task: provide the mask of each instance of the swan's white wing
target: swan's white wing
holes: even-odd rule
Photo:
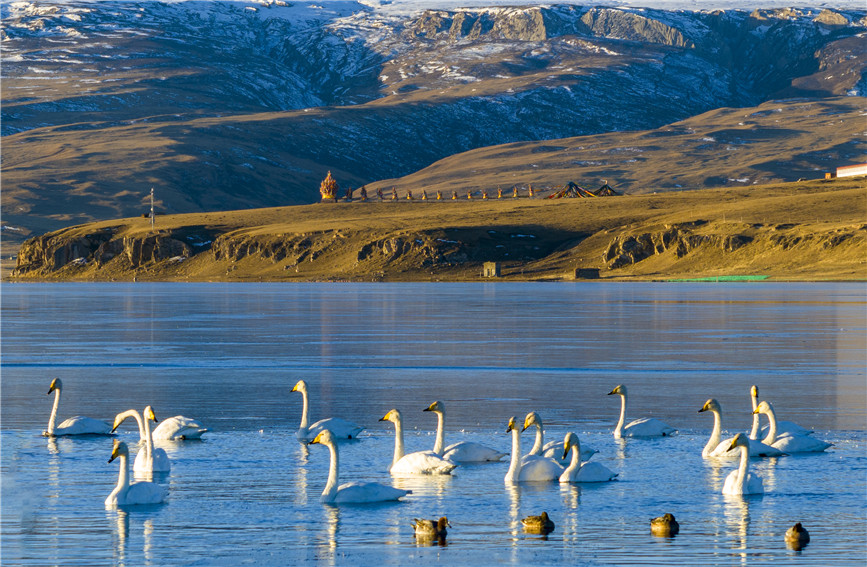
[[[432,451],[421,451],[408,454],[403,457],[391,467],[390,472],[394,476],[409,475],[433,475],[450,474],[457,464],[449,460],[444,459]]]
[[[153,468],[154,472],[169,472],[171,468],[171,462],[165,450],[161,448],[155,448],[153,452]]]
[[[171,462],[165,450],[161,448],[154,448],[152,457],[152,463],[148,463],[146,455],[147,449],[143,445],[137,454],[134,463],[133,470],[138,473],[165,472],[169,472],[171,468]]]
[[[119,496],[117,505],[130,505],[153,504],[159,503],[164,501],[166,496],[166,492],[164,488],[159,485],[152,482],[137,482],[130,485],[125,494]]]
[[[199,439],[208,429],[202,424],[196,420],[182,416],[175,416],[164,420],[152,431],[152,438],[155,440],[170,440],[193,439]]]
[[[655,418],[642,418],[631,422],[624,429],[622,435],[630,437],[648,437],[669,436],[675,433],[676,429]]]
[[[365,503],[397,500],[402,497],[412,492],[373,482],[365,483],[352,482],[341,485],[338,489],[333,501],[335,503]]]
[[[747,479],[744,484],[743,491],[737,490],[736,485],[739,470],[733,470],[726,478],[722,493],[729,495],[764,494],[762,478],[750,472],[747,472]]]
[[[801,435],[805,436],[813,433],[813,430],[808,429],[790,421],[781,421],[777,420],[777,429],[776,433],[778,438],[790,435],[795,436]],[[769,429],[769,425],[762,426],[761,433],[762,438],[767,436]]]
[[[340,418],[327,418],[316,422],[309,427],[307,436],[311,441],[324,429],[330,430],[336,439],[355,439],[365,428],[347,420]]]
[[[88,417],[80,416],[76,416],[64,420],[60,425],[55,428],[54,435],[57,436],[80,435],[112,435],[112,426],[106,422]]]
[[[774,446],[767,445],[757,440],[749,440],[749,457],[775,457],[784,455],[785,452]],[[728,439],[721,442],[709,455],[715,457],[736,458],[740,458],[740,452],[738,448],[730,450],[732,439]]]
[[[588,483],[614,481],[618,475],[600,463],[596,462],[589,462],[583,464],[577,472],[577,474],[571,475],[567,482],[583,482]],[[561,476],[560,481],[564,483],[565,479]]]
[[[542,451],[542,456],[553,459],[562,465],[567,466],[571,460],[568,454],[564,459],[564,445],[562,441],[552,441],[545,444]],[[599,452],[595,449],[582,443],[580,457],[582,461],[588,460],[595,454]]]
[[[785,453],[778,448],[773,446],[767,445],[756,440],[749,440],[750,449],[749,453],[750,457],[770,457],[781,456]]]
[[[777,440],[773,443],[773,447],[785,453],[821,452],[833,445],[806,435],[798,436],[787,436]]]
[[[522,460],[522,466],[519,478],[520,481],[545,481],[558,480],[564,471],[563,467],[553,460],[548,458],[537,456],[525,456]]]
[[[498,461],[508,454],[497,451],[478,443],[465,441],[450,445],[445,448],[443,456],[447,460],[455,462],[487,462]]]

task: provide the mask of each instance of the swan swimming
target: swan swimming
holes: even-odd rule
[[[140,442],[145,443],[138,452],[134,462],[133,470],[137,473],[169,472],[171,468],[171,462],[165,450],[161,448],[154,448],[152,436],[150,429],[150,421],[157,421],[151,406],[147,406],[144,410],[144,419],[136,410],[130,409],[115,416],[114,424],[111,431],[114,432],[127,418],[134,418],[137,422],[139,428]]]
[[[508,482],[543,481],[551,481],[559,479],[565,469],[551,458],[529,455],[522,458],[520,438],[521,432],[516,425],[515,418],[511,416],[506,431],[512,433],[512,446],[510,466],[504,480]]]
[[[567,458],[568,454],[563,443],[558,441],[551,441],[546,444],[544,441],[544,425],[540,416],[535,412],[529,412],[525,418],[524,425],[525,430],[531,425],[536,426],[535,443],[527,455],[537,455],[551,458],[559,462],[559,464],[566,466],[568,462]],[[581,459],[588,460],[598,451],[590,447],[581,446]]]
[[[341,440],[346,439],[355,439],[364,428],[352,422],[339,418],[328,418],[320,420],[308,426],[308,411],[309,407],[308,388],[306,381],[300,379],[291,391],[302,393],[303,404],[301,421],[296,436],[299,442],[307,443],[322,431],[326,429],[330,430],[335,439]]]
[[[808,435],[814,432],[812,430],[805,428],[793,422],[777,420],[777,438],[789,435]],[[749,438],[753,440],[757,440],[760,432],[759,423],[759,414],[755,412],[758,404],[759,391],[758,386],[754,385],[750,388],[751,398],[751,403],[753,411],[753,423]],[[761,433],[767,437],[769,426],[765,426],[761,428]]]
[[[732,450],[731,439],[721,441],[721,407],[719,403],[716,399],[708,399],[703,406],[698,412],[712,411],[714,416],[714,424],[711,436],[702,452],[702,457],[737,457],[737,452]],[[749,456],[754,457],[769,457],[780,456],[785,453],[776,448],[757,441],[750,440],[745,436],[748,441],[749,449]]]
[[[541,534],[547,534],[551,532],[555,529],[555,524],[544,510],[539,516],[529,516],[522,519],[521,520],[522,525],[526,532]]]
[[[503,453],[475,442],[463,441],[444,447],[444,418],[445,410],[443,402],[436,401],[423,411],[436,413],[438,421],[435,444],[433,452],[449,461],[460,462],[492,462],[501,460],[508,453]]]
[[[411,493],[410,490],[399,489],[374,482],[361,483],[357,482],[346,483],[338,486],[339,457],[337,442],[330,430],[324,429],[308,444],[323,444],[330,450],[330,464],[327,482],[320,499],[322,503],[332,504],[351,503],[366,503],[390,501],[395,501]]]
[[[618,475],[600,463],[596,462],[586,462],[582,464],[580,455],[581,451],[580,442],[578,436],[571,432],[566,434],[563,445],[565,449],[563,454],[564,460],[571,450],[572,455],[570,464],[559,478],[559,482],[563,483],[576,482],[606,482],[615,480]]]
[[[104,504],[108,508],[118,506],[161,503],[165,500],[166,492],[164,488],[153,482],[140,482],[130,483],[129,476],[128,458],[129,454],[127,445],[122,441],[115,439],[111,456],[107,463],[113,462],[116,458],[120,459],[118,484],[106,499]]]
[[[412,520],[412,525],[415,537],[422,539],[444,539],[447,535],[447,527],[452,527],[448,521],[447,517],[443,516],[437,520],[420,519],[416,518]]]
[[[726,477],[722,493],[728,495],[764,494],[762,478],[748,471],[749,465],[749,461],[750,441],[747,435],[739,433],[730,441],[729,445],[731,450],[740,450],[740,461],[738,469],[734,470]]]
[[[794,453],[817,452],[821,452],[833,445],[807,435],[788,435],[778,438],[777,435],[777,423],[774,408],[768,401],[762,401],[753,412],[756,416],[761,413],[766,415],[769,420],[769,428],[767,437],[762,441],[764,444],[772,446],[788,454]]]
[[[66,419],[57,427],[56,420],[62,389],[62,381],[58,378],[54,378],[51,383],[47,394],[55,393],[55,397],[53,406],[48,423],[48,428],[42,435],[48,437],[61,436],[84,435],[111,435],[111,425],[104,421],[82,416],[77,416]]]
[[[180,415],[165,419],[152,431],[152,439],[157,440],[174,441],[185,440],[200,439],[202,435],[209,430],[196,420]]]
[[[621,411],[619,420],[614,431],[614,436],[617,440],[623,437],[649,437],[670,436],[678,430],[655,418],[641,418],[633,421],[624,427],[627,405],[627,388],[623,385],[618,385],[607,395],[619,395],[621,398]]]
[[[395,428],[395,446],[393,460],[388,470],[393,475],[439,475],[450,474],[457,464],[440,456],[432,451],[422,451],[404,454],[404,440],[401,415],[398,409],[392,409],[379,421],[389,421],[393,423]]]

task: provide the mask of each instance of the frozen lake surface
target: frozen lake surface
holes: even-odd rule
[[[448,565],[529,564],[689,564],[862,565],[867,559],[867,353],[867,296],[863,284],[497,284],[64,284],[2,285],[2,563],[12,565],[166,565],[405,564],[415,561]],[[508,452],[507,420],[536,410],[545,420],[548,441],[572,431],[600,452],[592,458],[620,474],[616,482],[596,485],[504,484],[508,462],[458,467],[450,478],[391,479],[386,470],[393,451],[393,426],[379,420],[392,407],[402,410],[408,451],[433,448],[436,418],[421,411],[437,398],[447,404],[446,443],[471,439]],[[201,442],[162,443],[172,460],[172,471],[155,479],[169,489],[169,500],[161,505],[107,511],[102,503],[117,481],[117,461],[108,465],[112,442],[107,438],[43,438],[53,398],[45,395],[54,376],[65,382],[58,420],[81,414],[110,421],[120,411],[152,405],[159,419],[181,414],[199,419],[211,429]],[[709,436],[713,418],[697,411],[708,398],[717,398],[723,407],[723,427],[729,434],[749,429],[751,384],[776,407],[778,417],[810,427],[835,446],[824,453],[751,460],[752,469],[764,479],[764,496],[723,497],[722,482],[737,462],[702,459],[700,453]],[[368,427],[359,441],[341,445],[341,480],[373,480],[413,490],[400,504],[331,507],[318,502],[328,470],[328,450],[296,442],[302,397],[290,389],[302,377],[311,385],[311,417],[343,416]],[[611,433],[619,412],[619,399],[605,395],[620,382],[630,387],[630,418],[655,416],[680,430],[673,438],[616,442]],[[452,524],[446,546],[416,544],[409,525],[413,517],[435,518],[447,514]],[[519,519],[546,510],[557,525],[547,539],[522,532]],[[671,539],[651,537],[648,520],[667,511],[678,517],[682,533]],[[809,529],[813,541],[801,552],[787,549],[782,533],[798,520]],[[134,447],[139,435],[126,423],[118,436]],[[529,430],[522,435],[525,452],[533,442]]]

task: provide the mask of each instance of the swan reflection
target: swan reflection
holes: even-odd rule
[[[740,558],[740,562],[745,565],[749,563],[748,544],[748,529],[750,522],[749,501],[740,495],[724,495],[724,514],[727,530],[732,536],[732,549],[736,551],[736,555]]]
[[[517,483],[506,483],[505,486],[510,500],[509,517],[509,524],[513,547],[517,545],[521,528],[520,517],[520,508],[521,486]]]
[[[130,528],[130,513],[121,508],[106,509],[107,520],[113,525],[113,547],[114,565],[120,567],[127,565],[150,564],[154,563],[155,538],[154,533],[155,527],[154,518],[146,518],[142,524],[143,545],[142,550],[144,559],[135,560],[129,556]]]
[[[582,490],[580,485],[572,483],[560,483],[560,491],[564,504],[567,508],[576,509],[580,506],[581,489]]]
[[[106,512],[111,522],[111,516],[113,516],[114,526],[114,544],[113,548],[114,552],[114,565],[120,567],[126,566],[127,545],[129,534],[129,515],[125,510],[119,509],[113,509]]]
[[[335,506],[324,506],[325,517],[325,522],[327,529],[324,535],[324,539],[320,540],[317,545],[319,557],[327,560],[327,564],[335,565],[336,550],[338,545],[337,541],[339,529],[340,513],[339,507]]]

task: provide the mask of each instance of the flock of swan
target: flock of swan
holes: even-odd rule
[[[529,412],[521,425],[514,416],[508,420],[506,432],[511,434],[511,453],[505,453],[473,441],[445,445],[445,404],[437,400],[423,410],[437,415],[437,427],[434,447],[429,451],[405,452],[401,411],[391,409],[379,420],[392,422],[395,433],[394,453],[387,472],[396,477],[411,475],[447,475],[462,464],[496,462],[510,455],[509,467],[504,479],[508,483],[556,481],[563,483],[597,483],[615,481],[618,475],[602,464],[589,459],[598,451],[583,444],[574,432],[567,433],[562,441],[544,442],[544,423],[537,412]],[[704,458],[739,458],[739,466],[726,477],[722,492],[728,496],[764,493],[762,478],[749,470],[750,458],[777,457],[794,453],[821,452],[833,445],[810,436],[813,432],[796,424],[777,420],[773,405],[766,401],[759,401],[758,387],[752,386],[750,390],[753,422],[750,434],[740,433],[729,439],[722,440],[722,410],[717,399],[710,399],[697,411],[713,413],[714,421],[711,436],[701,453]],[[196,420],[181,416],[165,419],[152,432],[150,424],[158,421],[150,405],[141,413],[132,409],[117,414],[112,425],[100,420],[77,416],[56,424],[62,388],[61,379],[53,379],[47,394],[56,393],[45,436],[112,435],[123,422],[131,418],[137,422],[141,445],[134,462],[134,471],[141,475],[170,471],[171,463],[165,450],[154,446],[154,440],[179,440],[198,439],[208,430]],[[301,393],[303,401],[301,421],[296,436],[300,443],[325,445],[330,451],[328,478],[320,500],[328,504],[383,502],[401,499],[412,492],[377,482],[339,483],[340,441],[358,438],[364,427],[341,418],[329,418],[309,424],[309,396],[306,381],[300,380],[291,391]],[[118,483],[105,501],[106,507],[161,503],[168,496],[164,487],[151,481],[130,482],[129,473],[129,449],[126,443],[115,439],[109,462],[120,460]],[[621,384],[608,393],[622,398],[620,416],[613,433],[615,438],[649,438],[670,436],[678,430],[655,418],[637,419],[626,424],[627,388]],[[445,537],[448,520],[444,517],[437,520],[413,520],[413,530],[419,536]],[[651,532],[673,536],[680,529],[673,515],[667,514],[651,521]],[[544,511],[542,515],[524,519],[527,530],[553,530],[553,523]],[[534,445],[525,456],[521,449],[521,433],[530,428],[535,430]],[[806,532],[798,523],[786,537],[808,539]],[[768,426],[760,428],[760,415],[766,415]]]

